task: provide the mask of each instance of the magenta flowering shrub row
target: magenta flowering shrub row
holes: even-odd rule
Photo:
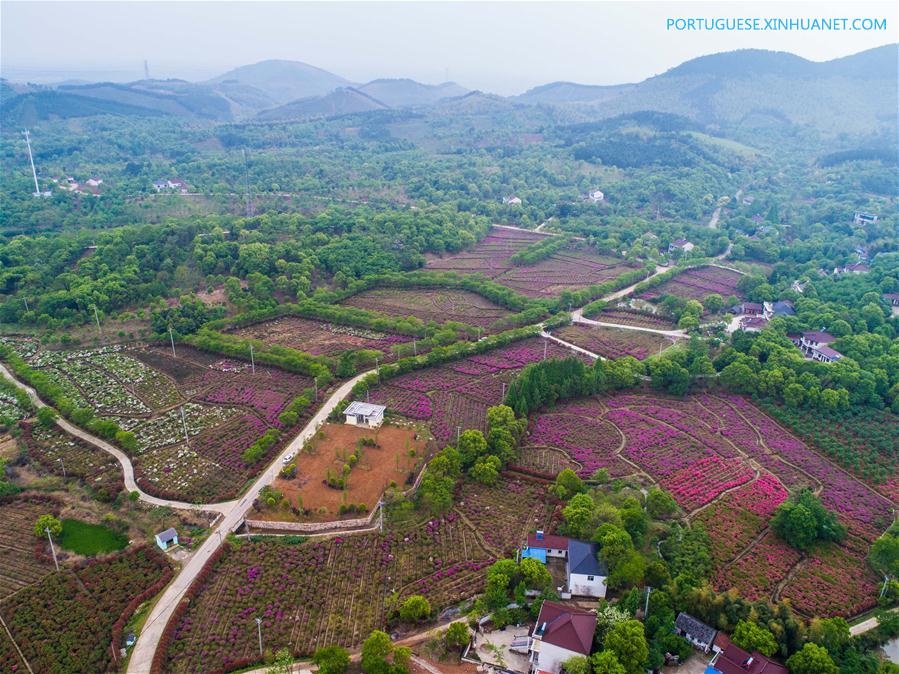
[[[681,507],[688,513],[710,502],[726,491],[744,484],[755,477],[753,470],[741,459],[725,459],[712,455],[701,460],[692,465],[669,476],[661,481],[662,486],[669,491]]]
[[[783,589],[781,597],[789,600],[798,611],[808,616],[840,616],[849,618],[875,606],[879,588],[878,578],[865,562],[864,554],[852,551],[841,545],[821,544],[812,551]]]
[[[730,565],[718,570],[713,581],[716,588],[722,592],[736,587],[742,596],[752,601],[771,598],[777,586],[801,557],[800,553],[777,537],[770,531],[746,554]]]
[[[588,478],[601,468],[607,469],[613,478],[634,472],[632,467],[618,458],[617,451],[622,442],[621,434],[608,422],[573,413],[574,408],[569,407],[562,413],[541,414],[532,422],[526,442],[528,446],[542,446],[563,449],[580,465],[577,471],[581,477]]]

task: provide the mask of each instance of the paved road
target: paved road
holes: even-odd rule
[[[246,512],[263,487],[272,482],[282,466],[282,457],[289,452],[297,452],[325,421],[334,408],[349,394],[354,385],[369,372],[358,375],[341,385],[310,420],[299,434],[289,443],[269,466],[256,480],[242,498],[222,505],[227,507],[221,511],[224,516],[210,535],[191,557],[162,595],[150,614],[134,648],[127,670],[128,674],[149,674],[158,642],[175,609],[191,584],[208,560],[224,541],[225,537],[240,525]]]
[[[686,332],[678,329],[670,330],[665,330],[620,324],[609,322],[592,320],[583,316],[582,309],[579,309],[572,312],[572,322],[592,325],[609,327],[627,330],[631,330],[651,333],[660,335],[675,339],[687,338]]]
[[[865,633],[877,627],[878,621],[876,617],[872,617],[858,624],[850,626],[850,636],[856,636]],[[892,609],[893,612],[899,611],[899,609]]]
[[[68,433],[114,456],[122,468],[126,490],[138,492],[140,500],[154,505],[193,510],[203,510],[222,513],[229,511],[237,501],[233,501],[209,504],[196,504],[157,498],[142,491],[135,481],[133,466],[130,459],[126,454],[116,447],[102,439],[89,433],[60,417],[56,421],[57,425]],[[0,363],[0,373],[22,390],[26,391],[36,408],[41,408],[46,406],[33,388],[16,379],[13,375],[4,365]]]

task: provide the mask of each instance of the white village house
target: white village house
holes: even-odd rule
[[[604,193],[599,190],[594,190],[588,193],[588,199],[594,203],[599,203],[604,201]]]
[[[362,402],[354,401],[344,410],[347,424],[363,427],[372,428],[376,428],[383,424],[385,406]]]

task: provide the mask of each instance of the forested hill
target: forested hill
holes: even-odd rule
[[[757,50],[742,50],[699,57],[639,83],[613,86],[592,86],[560,81],[535,88],[518,97],[520,102],[560,107],[587,120],[613,116],[641,110],[654,110],[682,115],[704,123],[722,127],[763,128],[793,124],[813,127],[826,134],[879,132],[889,125],[895,134],[895,112],[897,96],[897,45],[886,45],[844,58],[818,63],[788,53]]]

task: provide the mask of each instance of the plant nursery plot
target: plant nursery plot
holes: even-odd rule
[[[417,370],[389,380],[371,391],[369,397],[371,402],[386,405],[389,412],[417,420],[426,420],[433,435],[440,442],[446,442],[455,436],[458,430],[485,429],[487,408],[502,403],[504,388],[525,365],[547,358],[563,358],[579,355],[552,341],[539,338],[528,338],[494,350],[442,365]]]
[[[4,390],[0,390],[0,420],[16,421],[25,418],[29,413],[19,405],[15,395]]]
[[[494,555],[501,556],[521,545],[529,532],[539,529],[550,531],[553,523],[559,513],[559,502],[548,495],[544,484],[531,480],[505,475],[495,486],[489,486],[471,482],[463,482],[456,497],[456,511],[473,524]]]
[[[577,473],[584,478],[588,478],[600,469],[606,469],[612,477],[617,477],[633,473],[635,469],[619,458],[618,454],[623,444],[623,437],[614,425],[601,419],[592,419],[586,415],[576,413],[576,409],[569,407],[564,411],[543,413],[533,419],[528,431],[527,446],[554,448],[565,451],[579,466]]]
[[[784,599],[789,599],[796,610],[808,616],[838,616],[849,618],[876,606],[880,587],[879,578],[865,563],[864,554],[853,551],[841,545],[829,543],[816,546],[799,566],[796,572],[784,587],[780,595]]]
[[[113,456],[73,436],[68,435],[56,427],[46,428],[38,424],[23,423],[22,428],[22,439],[26,445],[29,457],[38,462],[43,469],[53,474],[77,477],[98,499],[106,501],[113,500],[124,487],[124,481],[121,467]]]
[[[497,321],[510,315],[510,311],[473,292],[451,289],[380,288],[363,291],[344,300],[340,303],[392,316],[405,317],[414,316],[427,323],[432,321],[438,323],[453,321],[487,329]]]
[[[252,519],[280,521],[294,521],[335,520],[341,515],[340,505],[365,505],[367,513],[373,510],[386,487],[392,482],[403,486],[410,474],[414,474],[427,452],[427,442],[414,427],[383,425],[377,429],[366,429],[344,424],[325,424],[296,457],[297,475],[292,478],[277,478],[273,486],[284,495],[290,504],[310,511],[309,516],[298,516],[286,510],[264,510],[253,515]],[[350,467],[344,487],[329,486],[328,479],[343,478],[345,465]],[[363,440],[374,441],[374,446],[362,444]]]
[[[712,553],[717,567],[733,559],[768,526],[769,520],[777,506],[787,499],[788,492],[776,478],[764,472],[759,478],[732,492],[724,495],[716,501],[696,514],[693,521],[701,523],[714,542]]]
[[[237,669],[256,663],[259,659],[255,618],[260,618],[266,642],[272,650],[287,647],[297,656],[307,656],[325,644],[355,648],[375,629],[383,629],[393,592],[400,598],[413,593],[425,594],[437,610],[471,596],[480,589],[481,570],[494,560],[468,525],[452,514],[417,526],[378,533],[343,536],[299,544],[286,544],[269,539],[226,545],[207,575],[190,590],[190,601],[182,603],[167,630],[169,638],[164,671],[176,674]]]
[[[160,497],[197,503],[206,503],[226,500],[234,497],[246,481],[245,473],[227,469],[202,456],[190,447],[179,444],[155,449],[138,456],[135,465],[135,478],[141,489]]]
[[[800,553],[777,537],[770,531],[744,555],[729,565],[718,570],[713,580],[714,585],[720,592],[736,587],[742,596],[751,601],[771,599],[777,587],[801,558]]]
[[[584,324],[573,324],[554,331],[556,337],[604,357],[612,359],[629,356],[642,360],[652,355],[656,355],[677,341],[654,333]]]
[[[4,525],[0,530],[0,600],[39,580],[54,569],[51,561],[38,558],[35,553],[38,542],[33,533],[33,529],[38,517],[44,514],[55,514],[59,507],[54,501],[37,497],[18,497],[6,499],[0,506],[0,512]]]
[[[0,630],[0,671],[16,674],[28,671],[13,643],[9,638],[5,630]]]
[[[672,330],[676,328],[675,323],[666,317],[646,311],[626,308],[613,308],[609,309],[605,309],[597,315],[592,317],[595,321],[606,322],[621,325],[662,330]]]
[[[390,334],[368,329],[337,324],[293,316],[285,316],[279,318],[250,325],[230,331],[233,335],[300,350],[313,355],[337,356],[344,352],[364,349],[381,351],[388,359],[394,356],[392,348],[395,344],[410,342],[413,338],[403,335]]]
[[[711,294],[717,294],[726,300],[731,296],[742,298],[742,294],[737,290],[737,283],[743,275],[736,271],[715,266],[710,265],[685,270],[670,279],[640,295],[640,299],[653,300],[667,294],[687,299],[695,299],[701,301]]]
[[[554,297],[567,290],[576,290],[614,279],[628,271],[639,268],[638,264],[614,257],[600,254],[590,249],[582,242],[573,242],[550,256],[531,265],[517,266],[512,262],[512,256],[533,244],[552,235],[494,227],[489,235],[470,249],[440,258],[429,259],[427,270],[454,271],[462,274],[479,273],[528,297]]]
[[[564,451],[546,447],[528,446],[519,448],[518,455],[510,469],[536,475],[550,479],[554,479],[562,470],[569,469],[579,472],[583,466],[574,460]]]
[[[0,611],[9,630],[34,672],[104,672],[113,666],[113,652],[117,657],[122,624],[137,607],[135,602],[156,594],[171,577],[171,569],[165,556],[154,549],[145,547],[135,549],[113,556],[91,560],[86,566],[47,575],[44,579],[0,603]]]

